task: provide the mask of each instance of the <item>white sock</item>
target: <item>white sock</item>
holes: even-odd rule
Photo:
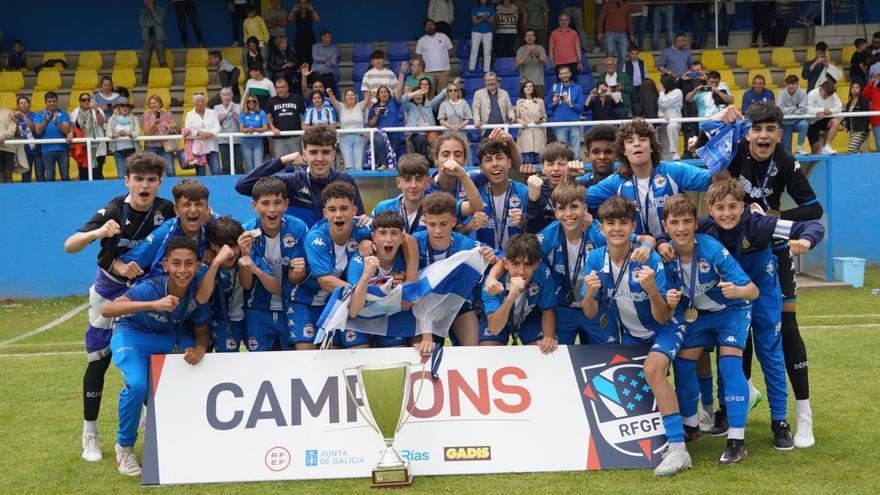
[[[796,400],[796,414],[799,416],[804,415],[802,416],[807,416],[812,417],[812,412],[810,404],[809,399],[803,400]]]
[[[728,429],[727,438],[733,440],[744,440],[744,436],[745,428],[734,428],[732,427]]]
[[[691,427],[695,427],[699,425],[699,422],[698,415],[694,415],[692,416],[684,417],[682,418],[683,424]]]
[[[749,392],[749,396],[750,398],[754,396],[759,392],[753,384],[751,379],[748,380]]]
[[[668,445],[669,449],[674,450],[687,450],[684,442],[669,442]]]
[[[98,434],[97,421],[92,421],[84,420],[83,434],[91,434],[96,435]]]

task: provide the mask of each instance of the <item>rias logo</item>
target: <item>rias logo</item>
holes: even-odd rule
[[[473,446],[469,447],[444,447],[444,461],[450,462],[453,461],[482,461],[491,460],[491,446]]]

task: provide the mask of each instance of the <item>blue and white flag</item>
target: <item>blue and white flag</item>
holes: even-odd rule
[[[736,155],[740,139],[746,135],[751,126],[751,122],[746,118],[731,124],[725,124],[720,121],[711,121],[703,122],[700,126],[700,130],[712,136],[706,145],[696,150],[696,155],[705,161],[712,176],[727,169],[734,156]]]
[[[327,336],[338,330],[350,330],[373,335],[411,337],[430,332],[441,337],[446,337],[453,321],[463,304],[471,298],[476,284],[480,281],[487,266],[479,247],[470,250],[458,252],[423,269],[417,281],[392,287],[390,279],[384,286],[369,286],[365,305],[356,318],[349,318],[349,305],[352,286],[335,288],[319,320],[315,343],[321,343]],[[401,312],[401,302],[411,303],[414,323],[400,325],[393,321],[394,315]]]

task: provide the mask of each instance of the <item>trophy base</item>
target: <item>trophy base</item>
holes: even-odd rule
[[[413,476],[405,466],[400,468],[386,469],[378,469],[372,471],[372,488],[386,488],[407,487],[412,485]]]

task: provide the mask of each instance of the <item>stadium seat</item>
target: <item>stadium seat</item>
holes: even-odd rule
[[[175,67],[175,60],[174,51],[168,47],[165,51],[166,64],[168,68]],[[156,52],[152,52],[151,59],[151,67],[158,67],[160,66]]]
[[[185,108],[192,106],[192,98],[194,94],[199,93],[204,93],[207,98],[208,93],[206,87],[186,87],[184,90],[183,103]]]
[[[134,69],[130,68],[114,68],[111,75],[114,85],[129,88],[135,87],[137,84]]]
[[[658,72],[648,72],[648,73],[646,77],[654,82],[658,89],[660,88],[660,81],[662,76],[663,75]]]
[[[407,61],[411,58],[410,49],[408,43],[404,41],[397,42],[390,42],[388,46],[387,58],[393,67],[398,64],[403,61]]]
[[[501,88],[508,92],[511,101],[515,106],[515,98],[518,98],[520,91],[519,79],[518,75],[511,75],[506,77],[501,78]]]
[[[719,50],[704,50],[699,58],[706,71],[727,69],[731,68],[726,63],[724,53]]]
[[[60,51],[55,51],[51,52],[44,52],[43,59],[42,58],[43,64],[49,60],[63,60],[66,64],[67,60],[65,53]],[[63,70],[63,66],[55,64],[54,67],[47,67],[47,68],[56,70],[60,71]]]
[[[156,67],[149,70],[148,88],[169,88],[173,83],[173,76],[170,68],[164,67]]]
[[[725,83],[732,89],[739,89],[732,71],[730,70],[719,70],[721,78],[721,82]]]
[[[782,82],[784,83],[784,79],[791,75],[796,75],[799,79],[799,86],[804,89],[808,88],[807,87],[807,80],[801,77],[802,75],[802,69],[799,65],[799,67],[793,67],[785,69],[784,77]]]
[[[849,67],[851,59],[853,55],[856,51],[856,47],[853,45],[847,45],[842,48],[840,60],[842,65]]]
[[[100,70],[103,66],[103,59],[101,53],[98,51],[84,51],[80,52],[77,67],[77,69],[83,69]]]
[[[49,91],[56,90],[62,87],[62,79],[59,71],[51,70],[42,70],[38,73],[36,84],[34,87],[35,90]]]
[[[366,71],[370,69],[369,62],[355,62],[352,71],[352,77],[354,81],[362,81],[363,78]]]
[[[734,106],[739,109],[743,108],[742,107],[742,102],[743,96],[746,90],[742,89],[730,89],[730,95],[734,97]]]
[[[773,80],[771,71],[767,68],[762,68],[758,69],[753,69],[749,71],[747,82],[750,88],[752,83],[753,78],[758,75],[763,75],[765,79],[765,87],[773,89],[778,87]]]
[[[788,47],[776,47],[772,49],[771,60],[771,65],[780,68],[789,68],[800,67],[801,64],[796,60],[793,49]]]
[[[518,75],[515,63],[515,57],[497,57],[495,60],[495,71],[497,75],[502,77],[505,76]]]
[[[0,73],[0,91],[5,92],[16,92],[24,88],[24,78],[22,72],[18,71],[5,71]]]
[[[99,80],[97,71],[93,69],[88,69],[78,68],[75,73],[73,84],[72,83],[71,91],[93,91],[99,87]]]
[[[204,48],[188,48],[186,54],[186,67],[207,67],[208,63],[208,50]]]
[[[586,73],[587,74],[582,73],[577,75],[576,83],[583,89],[584,95],[588,95],[592,90],[595,86],[595,80],[592,74]]]
[[[31,95],[31,111],[34,112],[39,111],[45,109],[45,97],[46,91],[38,90],[34,90]]]
[[[235,67],[239,69],[239,78],[238,82],[240,86],[244,86],[247,80],[246,73],[240,65],[235,65],[237,66]]]
[[[242,47],[224,47],[221,51],[223,58],[229,61],[234,65],[239,64],[243,59]]]
[[[846,105],[849,100],[849,91],[851,86],[848,84],[840,84],[836,86],[836,93],[842,104]]]
[[[133,50],[116,50],[114,58],[114,69],[120,68],[131,69],[135,69],[139,67],[139,60],[137,52]]]
[[[760,54],[757,48],[744,48],[738,50],[736,60],[738,68],[747,69],[756,69],[765,67],[761,61]]]
[[[165,88],[152,88],[148,87],[146,93],[144,103],[145,105],[150,96],[155,95],[159,96],[162,100],[167,110],[171,105],[171,97],[169,89]]]
[[[186,70],[184,85],[186,87],[204,87],[208,85],[209,81],[209,75],[206,67],[198,67],[188,66]]]
[[[646,72],[657,72],[654,57],[652,52],[648,51],[643,51],[639,53],[639,58],[644,61],[645,67]]]
[[[365,62],[369,63],[371,54],[374,50],[374,47],[372,43],[356,43],[353,48],[352,57],[352,63]]]
[[[0,108],[12,109],[13,110],[17,108],[17,95],[12,92],[2,92],[0,95]]]
[[[455,44],[455,55],[459,60],[464,61],[468,59],[470,51],[470,39],[459,39]]]
[[[465,78],[463,84],[465,93],[469,95],[473,96],[476,90],[480,89],[484,86],[481,78]]]

